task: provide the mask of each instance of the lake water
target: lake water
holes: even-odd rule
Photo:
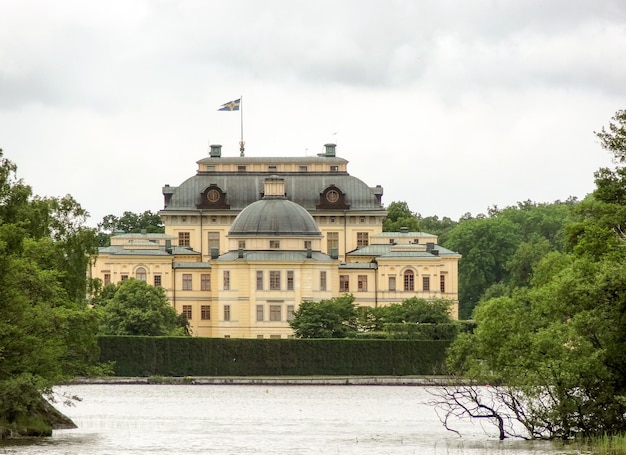
[[[76,394],[83,399],[73,407],[58,407],[78,425],[79,429],[55,431],[52,437],[38,440],[0,442],[0,454],[71,454],[94,455],[139,454],[291,454],[428,454],[457,455],[498,454],[502,455],[579,454],[576,450],[565,449],[547,442],[530,442],[519,440],[499,441],[493,428],[463,420],[455,427],[462,433],[463,438],[444,429],[433,408],[428,403],[432,398],[422,386],[327,386],[197,385],[76,385],[58,388],[57,392]]]

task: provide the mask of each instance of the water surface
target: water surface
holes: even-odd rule
[[[444,429],[433,408],[428,403],[432,398],[422,386],[311,386],[213,385],[77,385],[58,388],[57,392],[75,394],[83,398],[75,407],[58,407],[78,425],[79,429],[54,431],[53,437],[42,440],[0,443],[0,454],[70,454],[93,455],[134,454],[332,454],[464,454],[468,455],[489,454],[533,455],[544,454],[579,454],[574,450],[565,449],[547,442],[530,442],[519,440],[499,441],[493,428],[462,420],[456,427],[462,433],[463,438]]]

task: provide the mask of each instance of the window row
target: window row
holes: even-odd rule
[[[268,309],[267,316],[266,313],[266,306],[262,304],[258,304],[256,307],[256,321],[261,322],[267,321],[274,322],[278,322],[283,321],[283,305],[277,304],[271,304],[267,305]],[[211,320],[211,305],[200,305],[200,320]],[[186,304],[182,306],[182,314],[190,321],[193,317],[192,305]],[[225,321],[231,321],[231,304],[223,305],[223,310],[222,319]],[[295,305],[286,305],[285,312],[287,322],[294,318]]]
[[[406,270],[403,275],[403,291],[415,291],[415,273],[411,270]],[[431,291],[431,283],[430,276],[424,275],[426,276],[422,276],[422,291]],[[439,277],[439,291],[445,294],[446,290],[446,275],[442,273]],[[389,287],[389,291],[397,291],[396,282],[396,276],[390,276],[388,281]]]
[[[140,267],[135,270],[135,278],[142,281],[147,281],[147,272],[145,268]],[[153,277],[153,285],[158,287],[162,287],[162,276],[159,274],[155,274]],[[111,273],[103,273],[103,282],[104,286],[111,285]],[[120,281],[128,280],[129,274],[123,272],[120,276]]]
[[[211,274],[200,274],[200,291],[211,291]],[[193,275],[188,273],[182,273],[182,290],[194,290],[193,281]]]
[[[281,281],[282,275],[281,271],[269,271],[269,290],[282,290],[282,283]],[[264,271],[260,270],[256,272],[256,290],[260,291],[265,289],[265,277]],[[286,271],[286,290],[294,290],[294,271]]]
[[[271,322],[277,322],[283,320],[283,313],[282,305],[276,304],[272,304],[268,305],[269,308],[268,319],[266,319],[266,306],[262,304],[256,304],[256,322],[262,322],[268,320]],[[286,305],[286,320],[288,321],[293,320],[294,316],[295,306],[293,305]]]
[[[326,232],[327,252],[331,251],[339,248],[339,232]],[[220,250],[220,232],[208,232],[208,251],[210,252],[214,249]],[[356,232],[356,243],[359,248],[364,247],[369,245],[369,232]],[[190,232],[178,232],[178,245],[182,247],[187,247],[191,246],[190,237]],[[281,249],[281,243],[279,239],[269,240],[269,249]],[[237,247],[241,249],[246,249],[246,244],[244,240],[240,240]],[[304,241],[304,249],[310,249],[312,245],[310,241]]]

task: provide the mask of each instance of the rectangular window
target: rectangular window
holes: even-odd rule
[[[188,232],[179,232],[178,235],[178,245],[181,246],[190,246],[190,233]]]
[[[328,232],[327,235],[327,253],[330,254],[333,249],[334,249],[338,250],[339,246],[339,232]]]
[[[349,292],[349,276],[347,275],[340,275],[340,292]]]
[[[280,290],[281,288],[281,272],[279,271],[270,271],[270,290]]]
[[[367,232],[357,232],[357,247],[364,247],[369,245],[369,233]]]
[[[208,232],[208,249],[209,253],[214,248],[218,250],[219,252],[220,248],[220,233],[218,232]]]
[[[209,274],[201,274],[201,290],[204,291],[210,291],[211,289],[211,275]]]
[[[270,321],[281,321],[281,306],[279,305],[270,305]]]
[[[287,290],[294,290],[294,271],[287,271]]]
[[[256,305],[256,321],[263,321],[264,319],[264,306],[262,305]]]
[[[121,281],[124,281],[128,279],[130,277],[126,274],[122,274],[120,277]]]
[[[244,249],[246,248],[246,244],[245,240],[239,240],[238,243],[238,249]]]
[[[279,249],[280,247],[280,241],[278,240],[271,240],[270,239],[269,244],[270,249]]]
[[[339,167],[335,165],[331,165],[330,167],[330,171],[333,172],[338,172],[339,168]]]
[[[230,290],[230,272],[228,271],[224,271],[223,274],[223,289],[226,290]]]
[[[210,320],[211,318],[211,309],[210,305],[202,305],[201,308],[201,319],[204,320]]]
[[[192,275],[190,274],[183,274],[182,277],[182,289],[185,290],[192,290]]]
[[[111,284],[111,274],[109,273],[105,273],[103,282],[104,286]]]
[[[259,335],[257,335],[256,338],[258,339],[262,339],[265,337],[261,334]]]
[[[294,315],[295,307],[294,305],[287,305],[287,320],[290,321],[294,319]]]
[[[268,338],[273,339],[280,339],[281,337],[281,335],[270,335],[270,337]]]
[[[412,271],[408,271],[404,273],[404,291],[414,291],[414,275]]]
[[[444,275],[440,275],[440,291],[441,293],[445,293],[446,291],[446,284],[445,280],[446,276]]]
[[[305,240],[304,243],[304,249],[307,250],[312,248],[312,242],[309,240]]]
[[[275,165],[269,165],[268,168],[268,172],[276,172],[277,170],[277,166]]]
[[[390,276],[388,280],[389,284],[389,291],[395,291],[396,289],[396,277],[394,276]]]
[[[367,290],[367,276],[365,275],[358,275],[358,291],[361,292],[366,292]]]
[[[231,319],[231,310],[230,305],[224,305],[223,309],[224,311],[224,321],[230,321]]]
[[[182,308],[182,314],[189,320],[193,319],[192,318],[192,305],[183,305]]]
[[[162,276],[160,275],[154,275],[154,279],[153,277],[154,282],[154,286],[157,287],[161,287],[162,285]]]
[[[425,291],[429,291],[430,289],[430,277],[428,276],[423,276],[422,278],[423,286],[423,290]]]
[[[300,165],[299,168],[299,172],[307,172],[308,168],[306,165]]]
[[[320,290],[322,291],[326,291],[327,289],[327,272],[325,271],[321,271],[320,274]]]
[[[238,165],[237,167],[237,171],[240,172],[246,172],[246,166],[244,165]]]
[[[263,290],[263,271],[257,271],[256,274],[256,290]]]

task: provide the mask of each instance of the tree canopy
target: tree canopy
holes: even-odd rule
[[[460,334],[449,351],[449,366],[453,372],[482,384],[490,384],[506,408],[503,412],[522,423],[530,438],[568,438],[579,435],[590,436],[626,432],[626,270],[623,265],[626,261],[626,239],[623,234],[626,217],[626,173],[622,167],[613,170],[602,168],[595,174],[596,190],[570,212],[574,220],[566,225],[563,251],[551,251],[533,265],[529,286],[515,289],[507,295],[480,301],[474,312],[476,327],[474,334]],[[620,110],[608,132],[597,133],[604,148],[614,153],[617,162],[622,162],[626,150],[625,117]]]
[[[26,418],[41,406],[41,394],[50,394],[52,386],[80,374],[90,373],[99,354],[95,337],[97,323],[95,316],[86,306],[87,281],[86,276],[87,267],[96,250],[95,231],[84,226],[88,213],[70,196],[55,198],[43,198],[33,195],[31,188],[18,178],[16,165],[5,158],[0,150],[0,428],[12,428],[18,420]]]
[[[313,301],[306,301],[302,302],[294,313],[294,317],[289,323],[293,329],[296,337],[301,338],[343,338],[348,337],[356,333],[357,327],[357,309],[352,295],[346,295],[317,302]]]
[[[99,246],[110,246],[110,236],[116,232],[131,233],[139,233],[143,232],[150,233],[164,233],[164,225],[159,215],[148,210],[138,214],[133,212],[126,211],[120,216],[110,214],[103,217],[102,221],[98,225],[98,240]]]
[[[96,302],[100,318],[100,333],[104,335],[141,335],[150,336],[183,335],[188,322],[179,316],[169,302],[163,289],[159,287],[152,286],[141,280],[130,278],[115,285],[109,285],[104,288],[102,294],[97,298]]]

